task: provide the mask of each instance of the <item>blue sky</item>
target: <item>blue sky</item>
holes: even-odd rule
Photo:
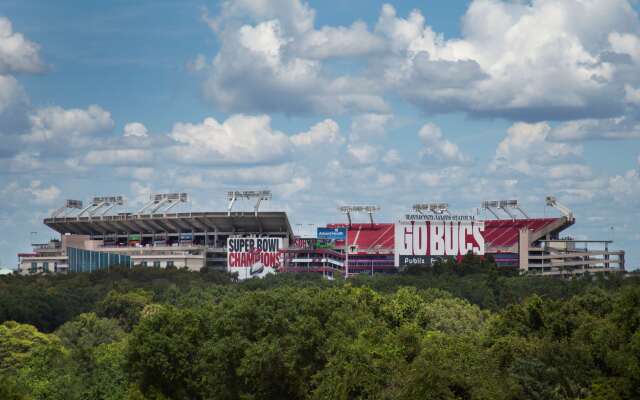
[[[640,267],[640,26],[637,3],[620,0],[593,3],[574,0],[502,1],[306,1],[299,0],[50,2],[4,0],[0,6],[0,140],[0,264],[15,265],[17,252],[27,250],[32,237],[44,242],[54,235],[40,221],[68,198],[88,199],[96,195],[123,194],[133,210],[152,192],[182,190],[192,194],[190,209],[222,209],[226,189],[272,188],[275,200],[266,207],[289,210],[293,223],[326,223],[342,219],[335,207],[346,202],[373,202],[382,205],[381,220],[390,220],[416,201],[448,201],[453,209],[468,213],[486,199],[518,198],[532,215],[554,214],[544,208],[544,195],[553,194],[576,212],[577,224],[567,233],[579,238],[614,239],[628,253],[628,267]]]

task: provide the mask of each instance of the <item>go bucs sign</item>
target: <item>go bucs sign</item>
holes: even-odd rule
[[[477,255],[484,255],[485,251],[484,230],[484,221],[478,221],[472,216],[407,214],[405,219],[396,223],[395,230],[395,251],[396,265],[400,265],[400,261],[407,258],[405,256],[458,256],[471,252]]]

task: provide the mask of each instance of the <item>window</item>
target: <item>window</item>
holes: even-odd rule
[[[43,262],[43,271],[45,272],[49,272],[49,263],[47,262]]]
[[[148,265],[147,261],[142,261],[141,264],[142,267],[147,267]]]
[[[31,265],[31,267],[29,271],[31,273],[35,273],[37,270],[37,262],[32,262]]]
[[[154,261],[153,263],[153,267],[156,268],[160,268],[160,263],[161,265],[160,261]]]
[[[174,265],[174,261],[167,261],[166,263],[166,267],[168,268],[172,268],[176,265]]]

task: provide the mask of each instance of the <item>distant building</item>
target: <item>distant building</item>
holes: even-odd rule
[[[5,268],[0,268],[0,275],[10,275],[14,273],[14,271],[13,269]]]

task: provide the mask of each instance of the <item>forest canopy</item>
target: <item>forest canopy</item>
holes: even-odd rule
[[[569,280],[508,275],[498,271],[490,262],[470,258],[458,264],[446,262],[431,268],[417,268],[400,274],[328,281],[316,275],[286,274],[237,283],[229,274],[212,271],[194,272],[148,268],[94,273],[27,277],[0,276],[0,399],[617,399],[640,398],[640,278],[629,275],[589,276]]]

